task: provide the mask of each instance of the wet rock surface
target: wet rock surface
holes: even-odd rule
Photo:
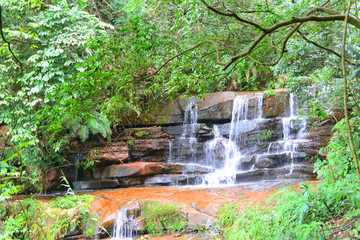
[[[206,228],[214,226],[214,222],[218,216],[216,211],[223,205],[229,203],[236,203],[239,209],[244,208],[250,205],[264,203],[270,195],[274,194],[278,188],[290,185],[300,186],[295,182],[299,180],[286,179],[281,181],[270,181],[251,183],[243,185],[221,188],[169,187],[119,189],[96,191],[90,193],[98,198],[91,204],[91,210],[98,213],[103,224],[109,233],[113,232],[118,212],[126,212],[127,216],[132,222],[134,235],[140,236],[145,233],[146,221],[143,217],[141,207],[144,201],[155,201],[164,204],[174,204],[180,207],[181,211],[187,216],[187,227],[194,230]],[[157,238],[161,239],[172,239],[169,235]],[[178,239],[187,239],[186,235]],[[199,237],[199,239],[208,239],[205,235],[204,238]],[[315,182],[309,184],[318,184]],[[151,240],[154,237],[149,236]]]
[[[291,173],[302,178],[314,178],[313,172],[303,170],[319,156],[323,157],[323,153],[319,152],[320,148],[326,146],[331,136],[331,130],[335,122],[328,119],[318,124],[314,127],[307,127],[305,133],[303,124],[295,117],[289,118],[292,112],[296,112],[296,108],[290,106],[290,98],[286,90],[278,90],[274,96],[262,96],[261,92],[248,93],[236,92],[208,93],[200,99],[195,98],[179,98],[168,102],[157,119],[163,119],[162,126],[158,125],[143,127],[131,127],[122,129],[112,141],[108,142],[98,137],[71,151],[68,155],[69,167],[55,168],[47,172],[44,178],[47,182],[47,191],[57,190],[60,183],[59,178],[63,173],[77,191],[82,189],[86,190],[108,188],[116,188],[138,186],[157,186],[194,185],[203,184],[206,175],[224,167],[226,159],[230,156],[238,163],[232,167],[240,172],[235,177],[235,184],[248,181],[280,178]],[[241,135],[234,140],[242,153],[238,156],[232,156],[226,146],[231,143],[232,119],[234,101],[238,96],[247,98],[246,113],[246,119],[240,127]],[[209,142],[220,137],[214,146],[211,160],[207,156],[207,149]],[[196,123],[189,125],[191,121],[192,110],[196,110]],[[84,170],[81,164],[91,165],[92,160],[94,167]],[[215,127],[219,131],[216,137],[214,133]],[[290,166],[292,170],[281,170]],[[303,167],[295,168],[296,164]],[[285,125],[289,128],[285,132]]]

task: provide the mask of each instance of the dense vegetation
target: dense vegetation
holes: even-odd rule
[[[358,179],[357,175],[360,138],[359,133],[359,81],[357,74],[359,47],[358,1],[292,0],[221,1],[171,0],[153,1],[125,0],[0,0],[1,11],[0,80],[0,122],[1,130],[0,153],[0,201],[19,193],[42,192],[39,181],[47,169],[69,163],[64,157],[71,140],[77,138],[84,142],[93,134],[110,141],[113,132],[118,126],[151,119],[152,115],[162,100],[181,94],[200,94],[213,91],[234,90],[254,91],[287,87],[292,91],[305,96],[306,114],[315,120],[331,117],[331,111],[344,108],[346,117],[337,124],[334,138],[326,149],[327,159],[319,159],[316,165],[320,177],[324,181],[314,190],[303,184],[301,193],[279,194],[278,206],[270,210],[251,210],[241,217],[234,213],[234,218],[220,224],[225,227],[224,235],[231,239],[236,235],[239,239],[294,238],[326,237],[331,229],[326,222],[334,216],[345,216],[349,219],[357,218],[359,212]],[[5,233],[10,235],[15,238],[19,233]]]

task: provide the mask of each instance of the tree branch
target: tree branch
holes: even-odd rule
[[[334,10],[323,7],[318,7],[310,9],[305,15],[304,17],[294,17],[290,19],[279,22],[273,25],[268,28],[264,28],[255,22],[239,17],[236,13],[232,12],[227,12],[221,11],[212,6],[207,4],[205,0],[200,0],[207,8],[216,13],[223,16],[232,17],[236,18],[239,21],[250,25],[256,28],[262,32],[253,42],[246,50],[234,56],[227,62],[225,64],[224,70],[225,70],[236,61],[240,58],[244,57],[250,54],[254,51],[256,47],[263,38],[267,35],[279,29],[280,28],[294,24],[296,24],[293,28],[285,37],[280,54],[277,60],[273,63],[264,65],[274,65],[278,63],[282,57],[285,51],[286,45],[288,41],[299,28],[302,23],[312,21],[318,22],[337,21],[344,21],[347,15],[342,14]],[[355,18],[348,16],[348,23],[353,24],[356,28],[360,29],[360,21]],[[316,12],[323,12],[328,14],[332,16],[316,16],[310,15]]]
[[[13,57],[19,65],[21,70],[21,74],[23,72],[23,68],[22,64],[18,58],[16,57],[11,48],[11,46],[10,42],[5,39],[3,32],[2,14],[2,8],[0,4],[0,34],[2,39],[6,44],[7,42],[8,48]]]
[[[343,34],[342,47],[342,59],[341,63],[343,72],[343,82],[344,88],[343,92],[344,104],[344,111],[347,129],[349,140],[349,146],[350,150],[353,155],[353,159],[355,164],[356,171],[360,182],[360,172],[357,154],[355,149],[354,147],[354,143],[349,119],[347,106],[348,102],[347,83],[346,69],[345,60],[345,49],[347,33],[347,27],[348,23],[351,4],[351,0],[349,0],[345,21]]]
[[[300,36],[307,42],[316,46],[329,52],[330,53],[334,54],[335,55],[340,58],[342,57],[342,55],[338,53],[333,50],[322,45],[311,40],[310,40],[304,36],[304,34],[299,30],[297,31]],[[345,61],[349,64],[357,66],[359,66],[360,64],[358,64],[349,60],[350,59],[345,59]]]
[[[225,12],[221,11],[210,5],[205,2],[205,0],[201,0],[201,1],[207,8],[216,13],[220,15],[229,17],[233,17],[239,21],[242,22],[246,23],[253,26],[258,29],[262,31],[266,30],[258,24],[252,21],[239,17],[236,13],[232,12]]]
[[[198,47],[203,44],[210,44],[214,46],[216,53],[216,60],[217,64],[225,66],[224,65],[226,64],[220,61],[220,60],[218,47],[214,41],[207,40],[199,43],[194,46],[183,51],[172,57],[166,61],[165,62],[159,69],[152,74],[151,75],[151,76],[155,75],[164,67],[171,61],[187,52],[192,50]]]
[[[264,44],[259,46],[257,45],[267,36],[281,28],[295,24],[296,24],[287,34],[284,38],[281,49],[273,47],[279,51],[280,55],[275,62],[266,64],[262,63],[264,65],[272,66],[277,64],[281,59],[286,51],[286,46],[289,40],[299,29],[304,22],[314,21],[315,22],[344,21],[346,18],[348,23],[360,29],[360,21],[357,19],[346,14],[343,14],[334,10],[323,7],[316,7],[311,9],[302,17],[296,17],[276,23],[268,28],[264,28],[254,21],[242,18],[234,12],[228,11],[222,11],[208,4],[205,0],[200,1],[211,11],[223,16],[235,18],[239,21],[250,25],[261,31],[257,38],[253,41],[247,49],[235,55],[227,62],[221,62],[217,44],[213,41],[209,40],[203,41],[190,48],[187,49],[170,58],[154,73],[149,76],[153,76],[157,74],[171,61],[187,52],[196,48],[203,44],[210,44],[214,46],[216,53],[216,63],[224,67],[224,71],[235,62],[241,58],[247,57],[255,50],[261,46],[265,46]],[[332,53],[339,57],[341,56],[334,51],[314,42],[311,41],[311,43]],[[316,12],[323,12],[332,16],[317,16],[311,15]],[[358,65],[346,59],[345,61],[351,64]],[[304,40],[310,42],[307,38],[303,36]],[[254,61],[260,63],[256,60],[250,57]],[[327,3],[322,6],[325,6]]]
[[[9,180],[25,179],[30,181],[34,180],[28,177],[20,176],[13,176],[11,177],[6,177],[0,178],[0,182],[3,182]]]

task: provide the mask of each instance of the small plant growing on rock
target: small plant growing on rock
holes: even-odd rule
[[[271,140],[273,136],[273,131],[269,129],[270,130],[267,130],[263,132],[262,132],[260,136],[257,137],[260,139],[257,139],[261,142],[265,142]]]
[[[270,88],[265,91],[264,92],[264,97],[276,96],[276,92],[275,89]]]
[[[186,228],[187,224],[187,219],[185,215],[177,205],[173,204],[165,204],[160,202],[148,200],[144,202],[142,208],[146,223],[146,228],[149,234],[154,235],[161,235],[167,232],[181,232]]]

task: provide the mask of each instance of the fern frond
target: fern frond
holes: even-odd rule
[[[100,133],[101,131],[101,125],[100,127],[98,122],[95,118],[91,118],[93,119],[89,119],[87,122],[87,125],[92,133],[95,134]]]
[[[79,123],[80,124],[73,125],[70,129],[71,135],[75,135],[82,125]]]
[[[71,129],[74,126],[81,124],[82,120],[81,117],[74,115],[65,115],[62,120],[62,121],[64,125],[67,129]]]
[[[95,134],[101,134],[103,137],[108,139],[109,141],[112,132],[110,126],[110,121],[106,118],[102,116],[102,115],[98,113],[94,113],[93,116],[93,118],[88,120],[87,123],[87,125],[92,133]]]
[[[78,133],[81,141],[84,142],[89,138],[89,129],[87,125],[81,125],[81,127],[79,129]]]

